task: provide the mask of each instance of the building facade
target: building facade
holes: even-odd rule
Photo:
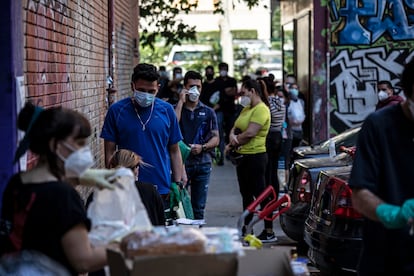
[[[126,96],[130,91],[130,80],[132,69],[138,61],[138,0],[94,0],[86,1],[64,0],[5,0],[0,12],[1,22],[0,26],[2,33],[1,69],[0,134],[2,145],[2,153],[0,157],[0,196],[11,175],[17,171],[33,165],[35,157],[29,154],[24,156],[17,164],[13,164],[14,153],[22,134],[17,132],[16,119],[20,109],[28,99],[41,107],[62,106],[75,109],[83,113],[91,122],[93,133],[90,139],[90,144],[95,156],[96,166],[103,166],[103,142],[99,136],[108,105],[108,101]]]
[[[285,0],[280,2],[285,41],[289,40],[289,36],[293,36],[294,42],[294,72],[298,78],[299,85],[305,93],[309,103],[307,131],[311,142],[318,142],[346,129],[361,123],[374,110],[377,102],[376,83],[380,80],[389,80],[395,88],[396,92],[402,96],[399,77],[405,63],[413,57],[414,41],[414,6],[411,1],[391,0],[332,0],[328,1],[310,0]]]

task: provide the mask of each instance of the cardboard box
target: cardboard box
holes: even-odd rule
[[[228,276],[294,276],[290,263],[292,246],[276,246],[271,248],[265,248],[257,250],[248,248],[244,249],[244,256],[237,257],[237,254],[202,254],[162,256],[146,256],[138,257],[133,260],[125,259],[122,252],[117,248],[111,248],[107,250],[109,268],[111,276],[140,276],[144,275],[159,276]]]
[[[276,246],[271,248],[263,248],[258,250],[248,249],[244,250],[246,256],[239,257],[238,266],[238,276],[294,276],[290,265],[291,255],[291,251],[294,247],[286,246]]]
[[[237,276],[237,254],[193,254],[165,256],[146,256],[138,257],[132,260],[125,259],[122,252],[118,249],[110,248],[112,249],[107,249],[107,253],[110,272],[110,275],[115,276],[143,276],[141,275],[162,276]]]

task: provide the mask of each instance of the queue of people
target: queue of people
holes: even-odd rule
[[[236,153],[239,158],[235,168],[244,211],[270,184],[278,194],[281,188],[277,173],[277,163],[283,157],[288,168],[292,147],[299,145],[303,137],[302,125],[305,119],[305,104],[291,75],[284,84],[277,83],[270,77],[244,78],[239,93],[236,80],[228,75],[228,64],[220,63],[218,67],[220,75],[214,79],[214,67],[208,66],[205,70],[205,82],[199,72],[189,70],[183,77],[181,68],[175,68],[175,78],[170,82],[164,74],[163,87],[170,90],[166,97],[158,98],[160,74],[152,64],[140,63],[132,70],[131,85],[132,95],[113,104],[107,112],[100,137],[104,140],[105,169],[93,169],[94,162],[87,140],[92,132],[89,121],[79,112],[60,107],[44,109],[28,102],[18,115],[18,127],[26,133],[16,152],[16,160],[28,150],[38,155],[37,164],[28,171],[18,173],[11,178],[4,192],[0,228],[0,254],[14,253],[25,249],[39,251],[54,260],[73,275],[100,270],[107,264],[105,247],[92,247],[88,238],[90,222],[86,215],[84,204],[74,186],[82,185],[111,189],[115,168],[121,166],[129,168],[136,174],[136,185],[153,224],[165,225],[164,211],[170,207],[170,186],[174,182],[191,192],[191,203],[195,219],[203,220],[215,149],[219,148],[220,155],[218,165],[223,165],[227,153]],[[369,117],[362,130],[350,185],[354,190],[353,198],[357,209],[368,218],[367,229],[381,229],[374,237],[366,239],[366,251],[363,257],[369,263],[375,262],[373,252],[403,252],[397,256],[404,266],[406,252],[402,243],[390,238],[388,243],[380,247],[374,245],[376,238],[389,237],[390,229],[406,229],[412,221],[414,207],[412,191],[401,184],[410,179],[409,163],[393,161],[405,159],[412,150],[412,124],[414,113],[413,84],[411,78],[414,62],[407,64],[402,80],[407,101],[394,97],[391,85],[385,81],[378,84],[379,106],[387,103],[394,106]],[[264,220],[264,230],[257,237],[264,242],[276,242],[272,221]],[[405,142],[404,152],[384,151],[383,145]],[[178,143],[186,143],[190,149],[188,157],[183,160]],[[377,160],[390,160],[385,163],[367,162],[373,154]],[[403,242],[412,243],[404,231]],[[247,216],[244,224],[248,224],[253,216]],[[407,141],[401,141],[399,137],[406,137]]]

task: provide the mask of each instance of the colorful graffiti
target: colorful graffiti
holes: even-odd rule
[[[414,0],[334,0],[330,1],[331,18],[332,22],[336,27],[332,34],[332,45],[370,45],[376,42],[380,37],[387,37],[388,40],[397,41],[414,39]]]
[[[396,49],[389,51],[384,47],[375,47],[373,48],[353,50],[354,51],[346,50],[339,51],[335,57],[330,63],[331,70],[330,87],[331,113],[331,125],[337,132],[360,123],[365,119],[367,115],[375,110],[375,106],[377,102],[376,87],[376,83],[380,80],[390,80],[394,87],[396,92],[400,93],[399,76],[403,69],[403,65],[413,57],[414,53],[407,50]]]

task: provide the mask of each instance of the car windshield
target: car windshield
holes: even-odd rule
[[[345,146],[352,146],[356,145],[357,135],[360,129],[360,127],[355,127],[357,128],[352,128],[345,131],[325,141],[320,144],[320,147],[324,149],[329,149],[329,147],[330,141],[334,141],[336,147]]]

